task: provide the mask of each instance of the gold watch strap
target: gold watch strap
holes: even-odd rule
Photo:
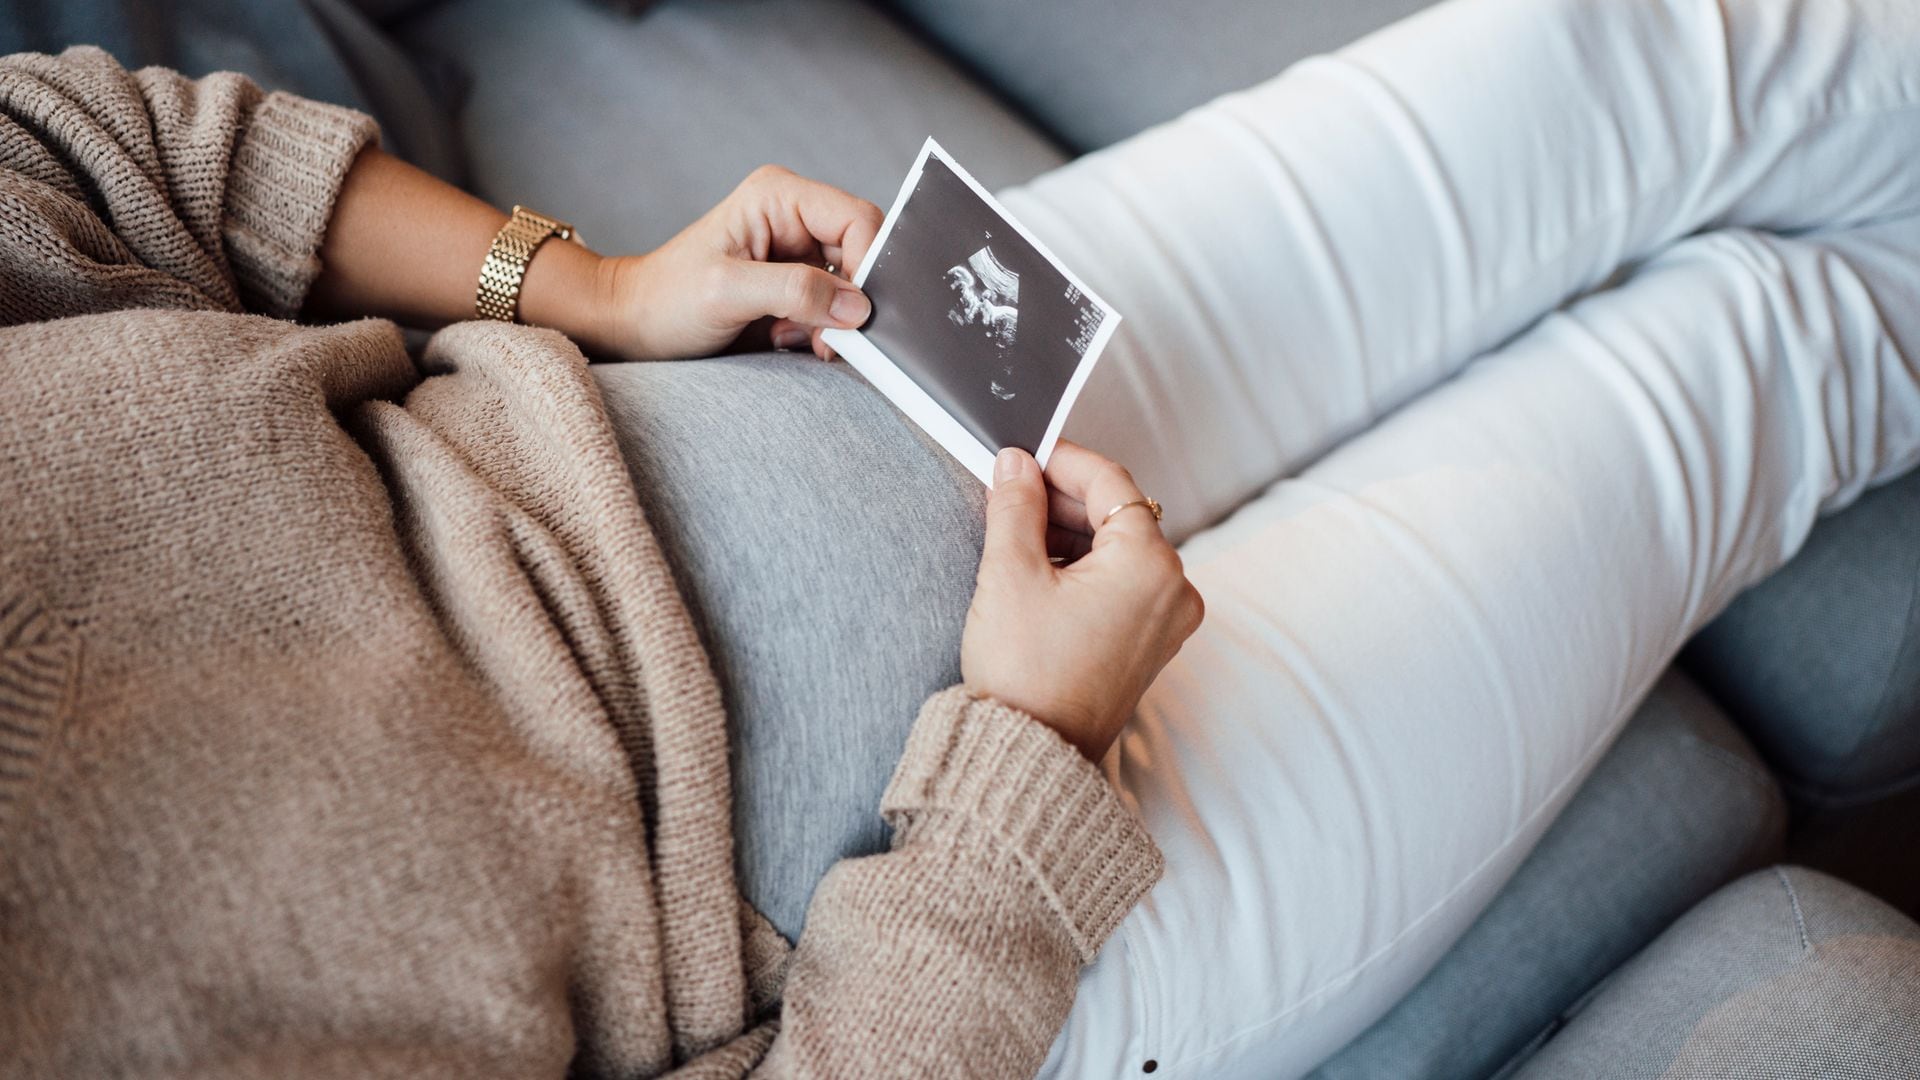
[[[552,236],[571,241],[576,235],[572,226],[516,204],[509,220],[495,236],[480,271],[475,307],[478,318],[511,322],[516,321],[518,302],[527,267],[539,246]]]

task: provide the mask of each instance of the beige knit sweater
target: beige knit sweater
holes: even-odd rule
[[[725,719],[714,680],[634,495],[580,352],[556,334],[488,323],[442,331],[416,366],[391,324],[295,325],[342,175],[375,132],[366,118],[216,76],[193,83],[167,71],[126,72],[98,50],[0,59],[0,1074],[9,1077],[550,1076],[1013,1076],[1034,1071],[1069,1008],[1077,973],[1159,872],[1158,854],[1095,770],[1050,731],[1017,712],[949,690],[926,705],[881,807],[895,829],[890,853],[840,864],[820,886],[795,953],[741,902],[733,880]]]

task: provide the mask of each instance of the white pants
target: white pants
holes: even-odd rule
[[[1127,316],[1067,434],[1124,461],[1163,503],[1208,606],[1207,622],[1144,700],[1108,766],[1167,854],[1169,872],[1086,974],[1048,1075],[1192,1077],[1275,1077],[1301,1074],[1375,1020],[1422,976],[1498,891],[1686,638],[1741,590],[1785,562],[1817,519],[1920,456],[1920,218],[1920,5],[1901,0],[1457,0],[1006,194],[1010,207]]]

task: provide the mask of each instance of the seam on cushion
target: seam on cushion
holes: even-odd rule
[[[1802,907],[1795,888],[1784,868],[1776,865],[1774,872],[1789,898],[1801,946],[1803,952],[1811,951],[1810,942]]]

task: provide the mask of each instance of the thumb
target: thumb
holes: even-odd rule
[[[819,268],[799,263],[759,262],[741,260],[734,263],[733,281],[723,302],[730,319],[744,324],[768,315],[812,326],[856,328],[865,323],[872,309],[866,296],[848,282]]]
[[[988,503],[982,569],[995,564],[1007,569],[1034,569],[1049,567],[1046,546],[1046,531],[1048,520],[1048,499],[1042,474],[1035,460],[1025,450],[1006,448],[996,457],[993,486]]]

